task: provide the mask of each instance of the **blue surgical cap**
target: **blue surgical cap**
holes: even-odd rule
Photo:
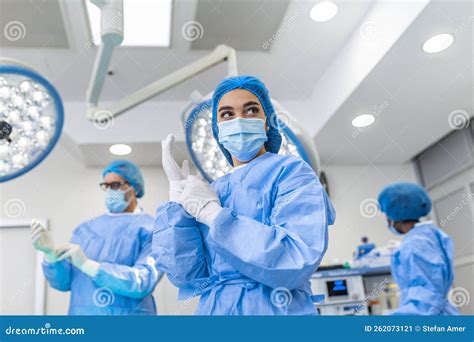
[[[278,125],[276,114],[270,99],[269,92],[263,82],[261,82],[258,78],[251,76],[238,76],[224,79],[217,87],[214,92],[212,99],[212,128],[213,134],[221,150],[229,163],[233,166],[231,154],[219,143],[218,134],[217,113],[218,105],[221,99],[226,93],[235,89],[244,89],[254,94],[258,99],[261,104],[266,116],[268,131],[266,132],[268,140],[265,143],[265,150],[272,153],[278,153],[281,145],[282,138],[276,126]]]
[[[105,177],[109,173],[114,173],[119,175],[125,180],[134,188],[137,198],[143,197],[144,193],[144,180],[141,172],[137,165],[129,161],[125,160],[115,160],[104,168],[102,176]]]
[[[419,185],[412,183],[394,183],[384,188],[379,195],[378,200],[381,211],[385,213],[390,220],[397,221],[417,220],[421,217],[428,215],[432,208],[431,200],[427,192]]]

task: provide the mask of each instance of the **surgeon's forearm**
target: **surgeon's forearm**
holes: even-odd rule
[[[312,274],[319,263],[324,253],[326,244],[324,240],[318,245],[310,246],[298,236],[278,227],[271,227],[249,218],[236,214],[228,209],[224,209],[214,221],[210,229],[210,238],[209,243],[213,245],[218,253],[224,257],[228,262],[240,272],[252,279],[272,287],[284,286],[291,289],[297,287]]]
[[[150,270],[148,267],[140,266],[131,267],[123,265],[104,263],[100,263],[100,268],[96,275],[91,279],[98,285],[110,289],[113,293],[128,297],[140,299],[149,295],[155,287],[158,280],[158,272],[155,270]]]
[[[157,210],[151,253],[156,261],[156,268],[163,272],[171,275],[170,280],[178,287],[185,286],[197,279],[205,278],[209,275],[206,259],[204,255],[204,247],[201,235],[195,219],[186,214],[182,206],[176,203],[168,202]]]
[[[91,277],[95,277],[97,274],[100,268],[100,264],[94,260],[88,259],[80,268],[81,271]]]
[[[49,263],[45,260],[42,265],[43,266],[43,270],[45,277],[50,285],[54,288],[60,291],[69,291],[71,282],[71,265],[66,261],[60,261],[52,263]]]

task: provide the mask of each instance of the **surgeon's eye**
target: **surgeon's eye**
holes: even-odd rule
[[[255,106],[250,107],[246,108],[245,113],[245,115],[253,116],[259,113],[259,107]]]
[[[115,190],[119,190],[123,185],[128,184],[130,183],[126,182],[112,182],[108,183],[104,182],[102,183],[100,183],[100,185],[101,189],[105,191],[110,188],[110,189]]]
[[[230,111],[224,111],[220,113],[220,115],[221,119],[228,120],[233,117],[233,113]]]

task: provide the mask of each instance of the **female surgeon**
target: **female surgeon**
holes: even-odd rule
[[[212,101],[212,125],[214,136],[228,161],[234,167],[232,172],[214,181],[210,186],[196,177],[187,175],[187,164],[181,170],[171,156],[172,135],[163,142],[163,165],[170,181],[170,200],[157,209],[152,251],[157,259],[157,265],[179,289],[180,299],[201,295],[197,315],[304,315],[316,313],[309,279],[318,266],[327,248],[327,227],[334,222],[334,209],[318,178],[309,165],[298,157],[278,155],[281,139],[278,129],[271,125],[277,121],[266,86],[254,76],[239,76],[223,80],[215,90]]]
[[[139,168],[131,162],[124,160],[117,160],[108,165],[103,172],[104,181],[100,185],[106,192],[106,205],[109,212],[80,224],[74,231],[71,242],[56,248],[49,232],[40,224],[34,220],[32,224],[32,240],[35,248],[45,253],[43,268],[45,276],[52,287],[61,291],[71,291],[69,315],[156,315],[155,303],[151,294],[159,278],[151,253],[153,218],[142,211],[137,205],[137,198],[144,196],[144,182]]]
[[[420,222],[420,218],[429,214],[431,207],[431,200],[424,189],[414,183],[396,183],[386,187],[379,195],[378,199],[381,210],[387,217],[389,228],[394,234],[405,236],[400,248],[394,254],[392,258],[392,274],[400,289],[401,293],[400,306],[393,314],[398,315],[458,315],[457,309],[448,302],[447,295],[453,281],[453,245],[449,236],[437,227],[430,221]]]

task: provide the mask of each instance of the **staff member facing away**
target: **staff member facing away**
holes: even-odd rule
[[[420,218],[429,214],[432,204],[428,194],[422,187],[412,183],[396,183],[385,187],[378,197],[381,210],[387,217],[389,228],[394,234],[404,236],[403,242],[392,258],[392,274],[400,289],[401,293],[400,307],[392,314],[397,315],[455,315],[459,314],[457,309],[447,301],[447,295],[453,282],[453,244],[450,237],[430,221],[420,222]]]

